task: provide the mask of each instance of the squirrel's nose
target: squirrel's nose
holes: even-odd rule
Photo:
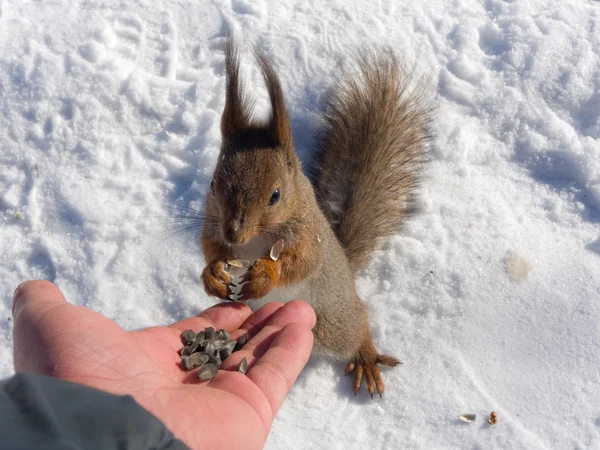
[[[225,232],[225,236],[224,236],[228,241],[232,243],[236,243],[237,242],[239,237],[239,233],[241,229],[241,221],[236,219],[230,222],[228,227],[224,230]]]

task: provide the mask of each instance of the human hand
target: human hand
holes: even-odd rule
[[[254,449],[263,447],[275,415],[296,378],[308,360],[313,342],[312,328],[316,321],[314,312],[305,302],[295,301],[286,304],[270,303],[252,315],[249,306],[239,303],[222,303],[205,310],[201,315],[170,325],[128,332],[109,319],[87,308],[67,303],[62,294],[51,282],[34,281],[19,285],[13,298],[14,331],[13,338],[15,372],[26,371],[44,374],[79,383],[119,395],[131,395],[145,408],[157,417],[180,439],[192,448],[235,448]],[[223,364],[216,377],[207,382],[198,382],[194,372],[182,372],[177,351],[183,346],[179,335],[184,329],[201,330],[208,326],[229,330],[234,338],[247,331],[250,339],[243,349],[231,355]],[[245,356],[249,367],[246,376],[235,371],[236,364]]]

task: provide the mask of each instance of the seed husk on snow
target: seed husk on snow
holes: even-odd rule
[[[464,414],[459,415],[459,419],[465,422],[470,423],[475,422],[476,418],[476,414],[462,413]]]

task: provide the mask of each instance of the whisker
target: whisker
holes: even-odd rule
[[[191,230],[190,237],[195,239],[199,238],[201,229],[195,226],[183,226],[185,227],[180,227],[173,229],[167,230],[158,234],[157,236],[162,234],[169,233],[164,237],[163,242],[173,237],[178,235],[185,234]]]
[[[180,210],[178,211],[184,212],[198,214],[203,214],[203,211],[192,208],[179,205],[165,205],[166,208],[171,209]]]

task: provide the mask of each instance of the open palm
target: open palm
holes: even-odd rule
[[[28,371],[50,375],[120,395],[130,394],[144,407],[160,419],[175,435],[193,448],[262,448],[276,413],[296,378],[308,360],[313,343],[312,328],[316,321],[313,310],[305,302],[295,301],[285,304],[271,303],[254,313],[245,305],[237,303],[220,304],[206,310],[201,315],[167,326],[128,332],[109,319],[89,309],[67,303],[59,290],[50,282],[36,281],[23,284],[17,289],[13,301],[14,329],[14,363],[16,371]],[[182,372],[177,352],[182,346],[180,335],[184,329],[202,330],[208,326],[227,329],[234,339],[247,330],[250,338],[245,347],[228,358],[215,378],[207,382],[200,382],[195,377],[195,372]],[[234,370],[242,357],[247,357],[249,368],[246,376]]]

